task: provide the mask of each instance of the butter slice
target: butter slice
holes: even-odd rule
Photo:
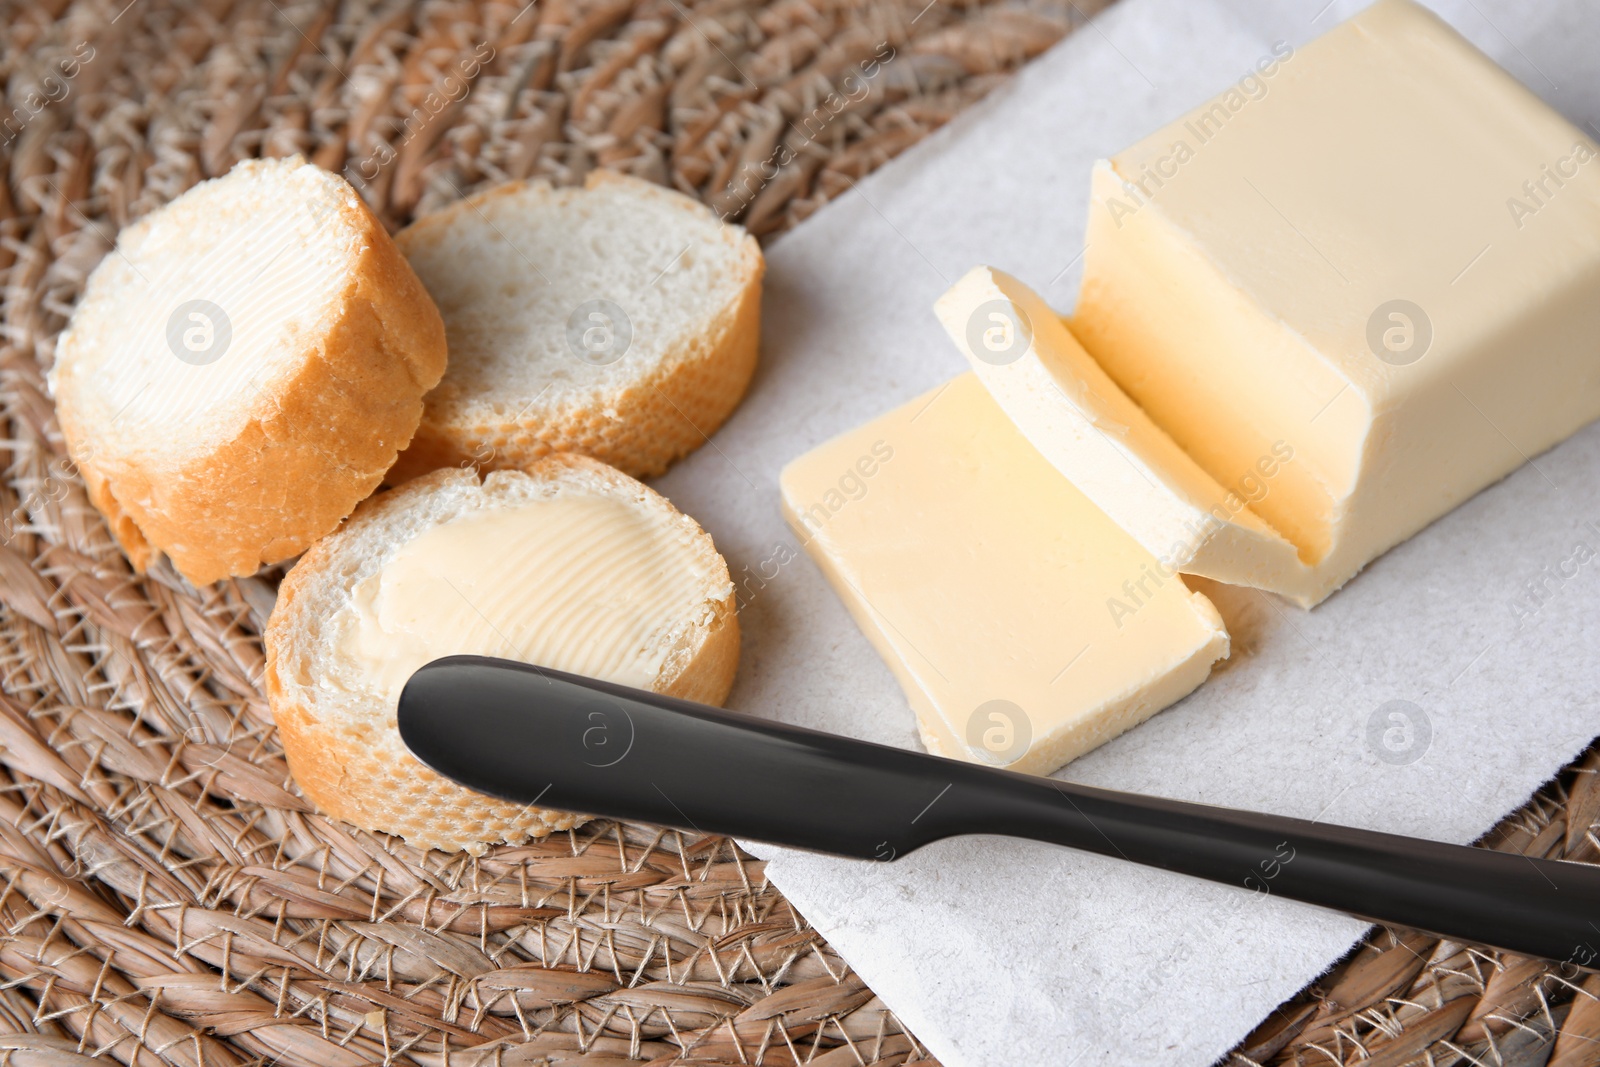
[[[1234,488],[1224,488],[1163,432],[1099,367],[1049,306],[1017,278],[980,266],[964,277],[935,304],[940,320],[990,394],[1039,452],[1159,561],[1164,573],[1180,572],[1271,590],[1306,604],[1314,595],[1313,575],[1294,546],[1250,509],[1250,500],[1270,492],[1271,478],[1294,456],[1286,444],[1262,460]]]
[[[646,689],[652,688],[691,623],[700,621],[709,609],[706,590],[715,583],[716,557],[691,548],[698,528],[668,522],[631,500],[563,487],[545,498],[471,510],[425,530],[396,549],[376,571],[354,585],[351,603],[333,622],[343,661],[359,665],[363,679],[391,709],[412,672],[432,660],[454,654],[499,656]]]
[[[1222,95],[1095,169],[1083,282],[1071,329],[1098,363],[1149,417],[1221,485],[1234,486],[1283,441],[1294,453],[1251,509],[1297,547],[1316,574],[1314,599],[1329,594],[1376,556],[1600,414],[1600,299],[1600,159],[1584,135],[1430,13],[1408,0],[1382,0],[1297,52],[1280,44],[1248,77]]]
[[[1192,691],[1229,650],[1228,634],[1210,601],[1189,589],[1055,470],[1015,428],[970,372],[856,430],[826,443],[789,464],[780,477],[785,516],[907,694],[929,752],[1046,774],[1130,728]]]

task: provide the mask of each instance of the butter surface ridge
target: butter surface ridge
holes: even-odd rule
[[[348,611],[332,620],[343,657],[366,666],[362,677],[391,709],[412,672],[434,659],[451,654],[491,655],[538,664],[648,690],[656,684],[687,620],[703,623],[712,609],[705,590],[717,583],[721,559],[696,551],[699,528],[666,521],[619,497],[567,490],[501,507],[472,510],[425,530],[395,549],[383,565],[353,587]]]

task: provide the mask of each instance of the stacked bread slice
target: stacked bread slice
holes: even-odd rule
[[[164,552],[180,572],[199,585],[291,558],[332,529],[378,485],[417,427],[424,394],[438,382],[446,362],[444,327],[424,288],[379,222],[343,180],[297,159],[240,163],[227,177],[206,182],[121,232],[116,249],[98,265],[57,347],[51,380],[63,436],[92,497],[137,569]]]
[[[725,698],[736,668],[740,636],[727,567],[702,529],[630,475],[656,474],[706,440],[740,400],[756,364],[762,258],[753,240],[689,199],[635,179],[597,175],[581,190],[518,182],[464,201],[391,238],[347,183],[298,159],[245,162],[130,226],[98,268],[58,345],[51,379],[63,435],[89,492],[137,571],[163,556],[196,585],[296,558],[266,631],[267,691],[297,782],[325,812],[435,848],[475,850],[573,825],[575,816],[511,807],[469,792],[429,772],[405,750],[395,726],[395,700],[412,669],[458,652],[507,656],[712,703]],[[385,480],[401,488],[370,496]]]

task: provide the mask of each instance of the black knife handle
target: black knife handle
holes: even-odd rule
[[[409,749],[435,770],[481,791],[517,802],[741,837],[859,858],[892,860],[932,841],[959,834],[997,834],[1056,843],[1462,940],[1584,967],[1600,963],[1600,867],[1541,859],[1314,822],[1075,785],[822,733],[534,666],[480,657],[452,657],[423,666],[408,683],[399,701],[399,730]]]

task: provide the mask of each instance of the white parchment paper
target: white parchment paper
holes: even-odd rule
[[[1028,67],[1011,85],[814,216],[770,250],[762,369],[744,406],[711,443],[659,482],[659,488],[709,529],[743,583],[745,654],[730,705],[757,715],[914,747],[914,722],[902,694],[779,517],[777,473],[785,461],[964,369],[929,306],[968,266],[987,262],[1016,274],[1065,311],[1076,290],[1091,161],[1126,146],[1238,78],[1279,39],[1302,44],[1361,5],[1321,0],[1125,0]],[[1600,559],[1570,563],[1580,542],[1600,550],[1600,426],[1590,427],[1388,554],[1311,614],[1253,592],[1208,586],[1233,633],[1234,655],[1196,694],[1064,771],[1074,781],[1461,842],[1476,838],[1600,734]],[[1205,1065],[1212,1062],[1277,1006],[1344,953],[1365,927],[1341,915],[1061,849],[995,837],[948,840],[889,865],[770,850],[769,875],[948,1067],[1011,1064]],[[1438,0],[1440,14],[1591,134],[1600,115],[1600,73],[1589,58],[1600,39],[1600,6],[1580,0]],[[1389,701],[1409,701],[1404,722],[1390,718]],[[1548,595],[1528,601],[1529,582]]]

